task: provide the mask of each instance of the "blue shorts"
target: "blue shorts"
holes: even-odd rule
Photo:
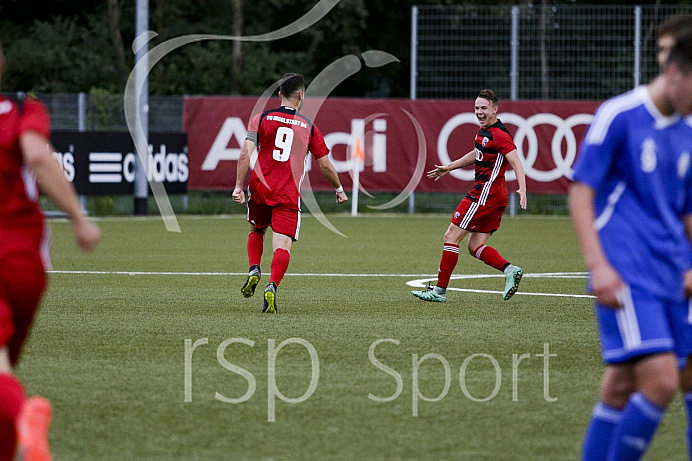
[[[655,353],[672,352],[677,354],[679,366],[684,367],[687,362],[687,357],[692,351],[692,326],[689,321],[690,306],[687,300],[676,302],[661,299],[640,288],[625,286],[622,298],[623,307],[619,309],[608,308],[596,303],[595,307],[598,321],[604,362],[610,364],[623,363]]]

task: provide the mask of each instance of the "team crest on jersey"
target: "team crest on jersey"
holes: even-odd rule
[[[485,137],[484,137],[481,143],[483,147],[485,147],[489,141],[489,138]]]
[[[690,154],[686,151],[682,153],[682,154],[678,160],[677,169],[678,177],[681,179],[686,176],[689,169],[690,161]]]
[[[648,173],[652,173],[656,168],[657,163],[656,152],[656,144],[651,138],[647,138],[642,144],[641,149],[641,168],[643,172]]]

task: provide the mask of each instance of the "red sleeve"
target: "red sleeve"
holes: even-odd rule
[[[503,131],[498,129],[494,137],[496,145],[496,150],[502,154],[505,155],[512,151],[517,149],[515,145],[511,136],[507,133]]]
[[[29,131],[35,131],[47,138],[50,139],[51,130],[50,129],[50,116],[45,106],[35,99],[28,99],[24,101],[23,111],[18,130],[20,135]]]
[[[257,133],[259,128],[259,124],[260,114],[256,114],[251,120],[248,126],[248,132],[253,132]]]
[[[325,142],[321,132],[317,126],[313,124],[313,133],[310,141],[309,150],[315,158],[320,158],[328,155],[330,151]]]

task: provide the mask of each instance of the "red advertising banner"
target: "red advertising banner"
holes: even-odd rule
[[[325,100],[307,99],[301,111],[320,128],[330,149],[332,162],[339,173],[346,190],[350,188],[354,162],[350,157],[357,138],[364,139],[365,161],[361,166],[359,178],[364,189],[372,191],[466,192],[473,184],[473,168],[455,171],[439,181],[428,180],[424,174],[436,165],[447,164],[472,150],[479,124],[474,116],[474,100],[443,101],[437,100],[371,99],[350,99],[330,98]],[[581,140],[599,102],[578,101],[500,101],[497,117],[506,125],[513,136],[526,173],[528,192],[536,194],[566,194],[572,166]],[[250,116],[280,105],[277,97],[262,101],[257,98],[200,97],[186,99],[184,105],[184,130],[188,135],[189,189],[234,189],[236,165]],[[314,161],[310,161],[306,184],[314,190],[330,190],[331,186],[322,176]],[[510,191],[515,187],[514,174],[509,167],[506,177]]]

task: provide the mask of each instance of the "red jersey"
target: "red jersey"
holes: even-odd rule
[[[305,172],[305,165],[308,152],[312,153],[317,159],[330,154],[319,129],[308,119],[290,107],[283,106],[254,116],[249,125],[247,139],[257,144],[258,156],[250,181],[251,200],[271,206],[284,205],[300,211],[300,188]]]
[[[466,197],[480,205],[495,207],[506,207],[508,202],[508,195],[505,183],[505,172],[508,164],[505,155],[516,149],[513,138],[499,119],[495,123],[486,129],[481,127],[477,133],[475,140],[475,185],[468,193]]]
[[[20,137],[23,133],[34,131],[50,139],[50,117],[44,105],[34,99],[25,99],[21,104],[10,99],[0,96],[0,228],[11,229],[28,228],[39,230],[43,229],[43,216],[38,204],[38,190],[35,179],[24,164],[19,142]]]

